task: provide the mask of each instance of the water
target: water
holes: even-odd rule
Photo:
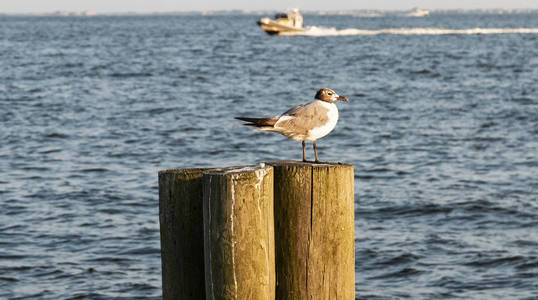
[[[274,160],[301,158],[301,144],[274,134],[254,133],[231,117],[277,115],[293,105],[312,100],[316,90],[326,86],[351,99],[349,103],[339,103],[340,121],[333,133],[317,142],[320,159],[355,164],[357,298],[362,299],[537,299],[538,286],[538,33],[510,33],[516,28],[538,29],[538,16],[531,14],[508,15],[464,14],[411,18],[392,16],[373,18],[305,15],[305,25],[322,28],[322,36],[269,37],[255,25],[258,15],[95,17],[90,18],[48,17],[0,17],[0,204],[0,299],[121,298],[161,298],[157,171],[168,168],[242,165]],[[395,32],[389,34],[330,36],[345,29],[376,31],[394,29],[416,32],[412,35]],[[494,34],[464,34],[474,28],[493,28],[505,30]],[[450,34],[417,33],[421,28],[459,30]],[[313,156],[310,144],[306,156]]]

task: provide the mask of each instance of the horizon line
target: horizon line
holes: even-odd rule
[[[136,14],[140,15],[155,14],[177,14],[200,13],[242,13],[246,14],[251,13],[265,13],[279,11],[291,10],[289,9],[210,9],[206,10],[202,9],[196,10],[153,10],[111,11],[98,11],[89,9],[71,10],[65,10],[61,9],[46,11],[27,12],[19,11],[0,11],[0,15],[56,15],[64,13],[65,14],[85,14],[83,13],[94,15],[115,15]],[[538,7],[532,8],[502,8],[497,8],[421,8],[421,10],[427,10],[431,12],[538,12]],[[301,12],[308,13],[324,12],[335,13],[358,12],[370,12],[374,11],[379,12],[406,12],[411,10],[414,8],[406,9],[387,9],[383,8],[381,9],[300,9]]]

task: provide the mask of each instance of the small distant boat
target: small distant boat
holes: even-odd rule
[[[411,9],[406,15],[412,17],[421,17],[428,16],[430,13],[431,12],[427,10],[423,10],[415,7],[416,8]]]
[[[276,14],[274,20],[267,17],[261,18],[257,23],[264,31],[270,35],[279,35],[287,33],[296,32],[301,32],[306,30],[303,27],[303,18],[297,9],[290,11],[282,12]]]

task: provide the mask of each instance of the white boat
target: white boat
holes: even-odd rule
[[[287,33],[292,32],[300,32],[305,30],[303,27],[303,18],[297,9],[276,14],[274,20],[267,17],[261,18],[257,23],[265,32],[271,35],[278,35]]]
[[[414,17],[421,17],[428,16],[430,13],[431,12],[427,10],[423,10],[415,7],[416,8],[410,9],[412,10],[407,13],[407,16]]]

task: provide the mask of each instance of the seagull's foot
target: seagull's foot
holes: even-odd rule
[[[304,160],[303,161],[303,162],[308,163],[323,163],[321,162],[318,160],[318,161]]]

